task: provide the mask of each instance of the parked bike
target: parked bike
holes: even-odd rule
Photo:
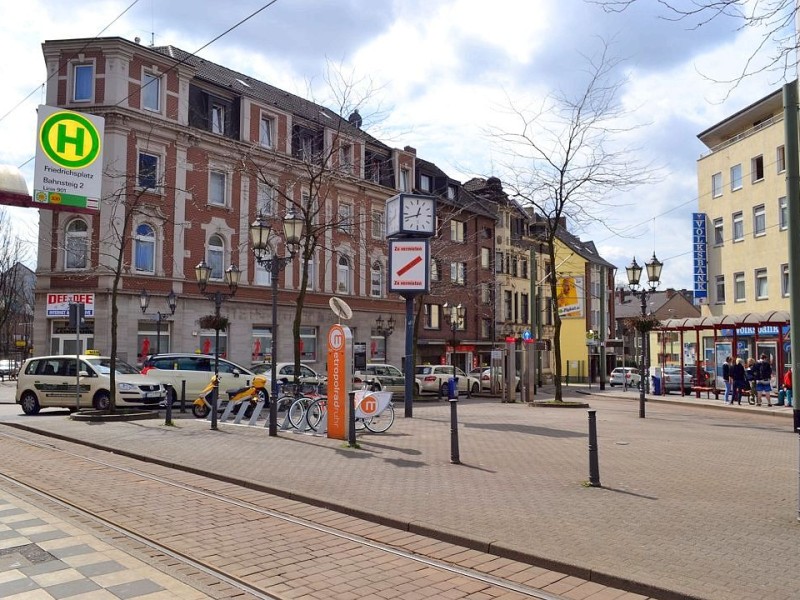
[[[262,375],[256,375],[253,379],[251,385],[227,391],[228,398],[227,402],[234,402],[234,411],[239,410],[235,407],[243,402],[249,402],[250,404],[244,415],[250,417],[254,408],[260,401],[264,401],[266,406],[269,404],[266,377]],[[212,376],[211,380],[201,392],[200,396],[193,402],[192,411],[195,417],[203,419],[207,417],[211,411],[212,403],[212,396],[216,377]],[[221,403],[218,402],[218,410],[221,410]]]

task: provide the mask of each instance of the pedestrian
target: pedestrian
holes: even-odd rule
[[[792,407],[792,372],[790,367],[785,373],[783,378],[782,387],[778,395],[778,401],[776,406],[784,406]]]
[[[772,376],[772,368],[766,354],[762,354],[759,359],[754,368],[754,374],[756,378],[756,389],[758,396],[756,405],[761,406],[764,401],[768,407],[772,407],[771,400],[771,385],[770,381]]]
[[[733,380],[731,376],[731,365],[732,359],[729,355],[725,360],[722,370],[722,375],[725,385],[724,404],[731,404],[732,400],[733,385]]]
[[[751,357],[748,359],[746,369],[746,375],[747,381],[750,387],[750,393],[748,399],[749,404],[755,405],[757,396],[756,387],[755,367],[756,363],[755,359]]]
[[[740,406],[741,405],[742,391],[749,386],[746,379],[746,370],[743,361],[741,357],[737,357],[736,362],[731,369],[731,375],[733,382],[733,398],[732,403],[737,401]]]

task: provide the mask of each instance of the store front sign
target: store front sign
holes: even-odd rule
[[[49,318],[63,317],[65,318],[69,316],[69,305],[76,303],[84,304],[84,317],[94,317],[94,305],[95,293],[49,293],[47,296],[46,316]]]

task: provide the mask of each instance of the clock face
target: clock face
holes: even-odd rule
[[[386,228],[385,234],[388,236],[398,232],[400,228],[399,202],[399,198],[394,198],[389,201],[386,204],[385,210]]]
[[[403,207],[402,223],[404,230],[425,233],[433,233],[435,224],[434,209],[434,201],[430,198],[415,198],[411,197],[404,200]]]

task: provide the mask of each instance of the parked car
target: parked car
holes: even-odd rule
[[[143,363],[142,374],[167,385],[167,392],[172,398],[173,403],[178,402],[182,387],[181,383],[185,381],[186,402],[191,402],[198,397],[213,375],[215,356],[187,353],[169,353],[149,356]],[[250,384],[255,373],[248,369],[230,361],[220,358],[218,370],[220,378],[219,384],[220,396],[224,394],[227,389],[233,389]]]
[[[448,391],[448,381],[453,375],[454,371],[454,367],[449,365],[417,365],[415,368],[415,378],[417,383],[416,390],[418,394],[425,393],[437,393],[447,397]],[[457,389],[459,393],[466,393],[470,395],[479,393],[480,389],[480,380],[467,374],[459,368],[455,366],[455,375],[457,378]]]
[[[621,386],[638,387],[641,381],[641,376],[638,369],[630,367],[618,367],[613,369],[609,377],[609,385],[613,387],[618,385]]]
[[[56,407],[74,410],[79,403],[82,408],[92,407],[105,411],[110,405],[110,386],[111,358],[84,354],[79,357],[72,355],[55,355],[27,359],[18,373],[16,396],[16,401],[27,415],[37,414],[41,408]],[[158,404],[166,398],[167,391],[165,386],[155,378],[142,375],[137,369],[118,358],[115,362],[115,382],[117,387],[116,406],[129,405]]]
[[[481,383],[481,389],[486,390],[491,390],[492,386],[492,371],[494,372],[495,382],[495,389],[500,390],[504,388],[506,384],[506,380],[504,376],[502,367],[487,368],[486,366],[470,370],[469,375],[478,379]],[[514,383],[515,391],[519,391],[520,387],[520,377],[518,371],[514,378]]]
[[[378,391],[379,390],[401,393],[405,392],[405,377],[402,371],[393,365],[381,363],[369,363],[364,369],[355,371],[354,375],[353,384],[355,389],[361,388],[365,383],[370,384],[375,383]]]
[[[650,368],[650,376],[660,378],[660,384],[665,392],[669,393],[674,391],[679,392],[684,389],[686,393],[691,393],[692,381],[692,375],[679,367],[673,366],[659,367],[661,366],[654,366]]]
[[[19,362],[15,360],[7,359],[2,359],[0,362],[0,379],[10,378],[13,379],[16,375],[19,368]]]
[[[300,382],[308,384],[318,385],[326,381],[326,376],[317,372],[308,365],[301,363],[299,377]],[[294,362],[278,362],[276,365],[276,372],[279,383],[294,382],[294,375],[295,371]],[[267,388],[271,390],[271,370],[272,366],[270,362],[262,362],[251,366],[250,370],[257,374],[263,374],[267,379]]]

